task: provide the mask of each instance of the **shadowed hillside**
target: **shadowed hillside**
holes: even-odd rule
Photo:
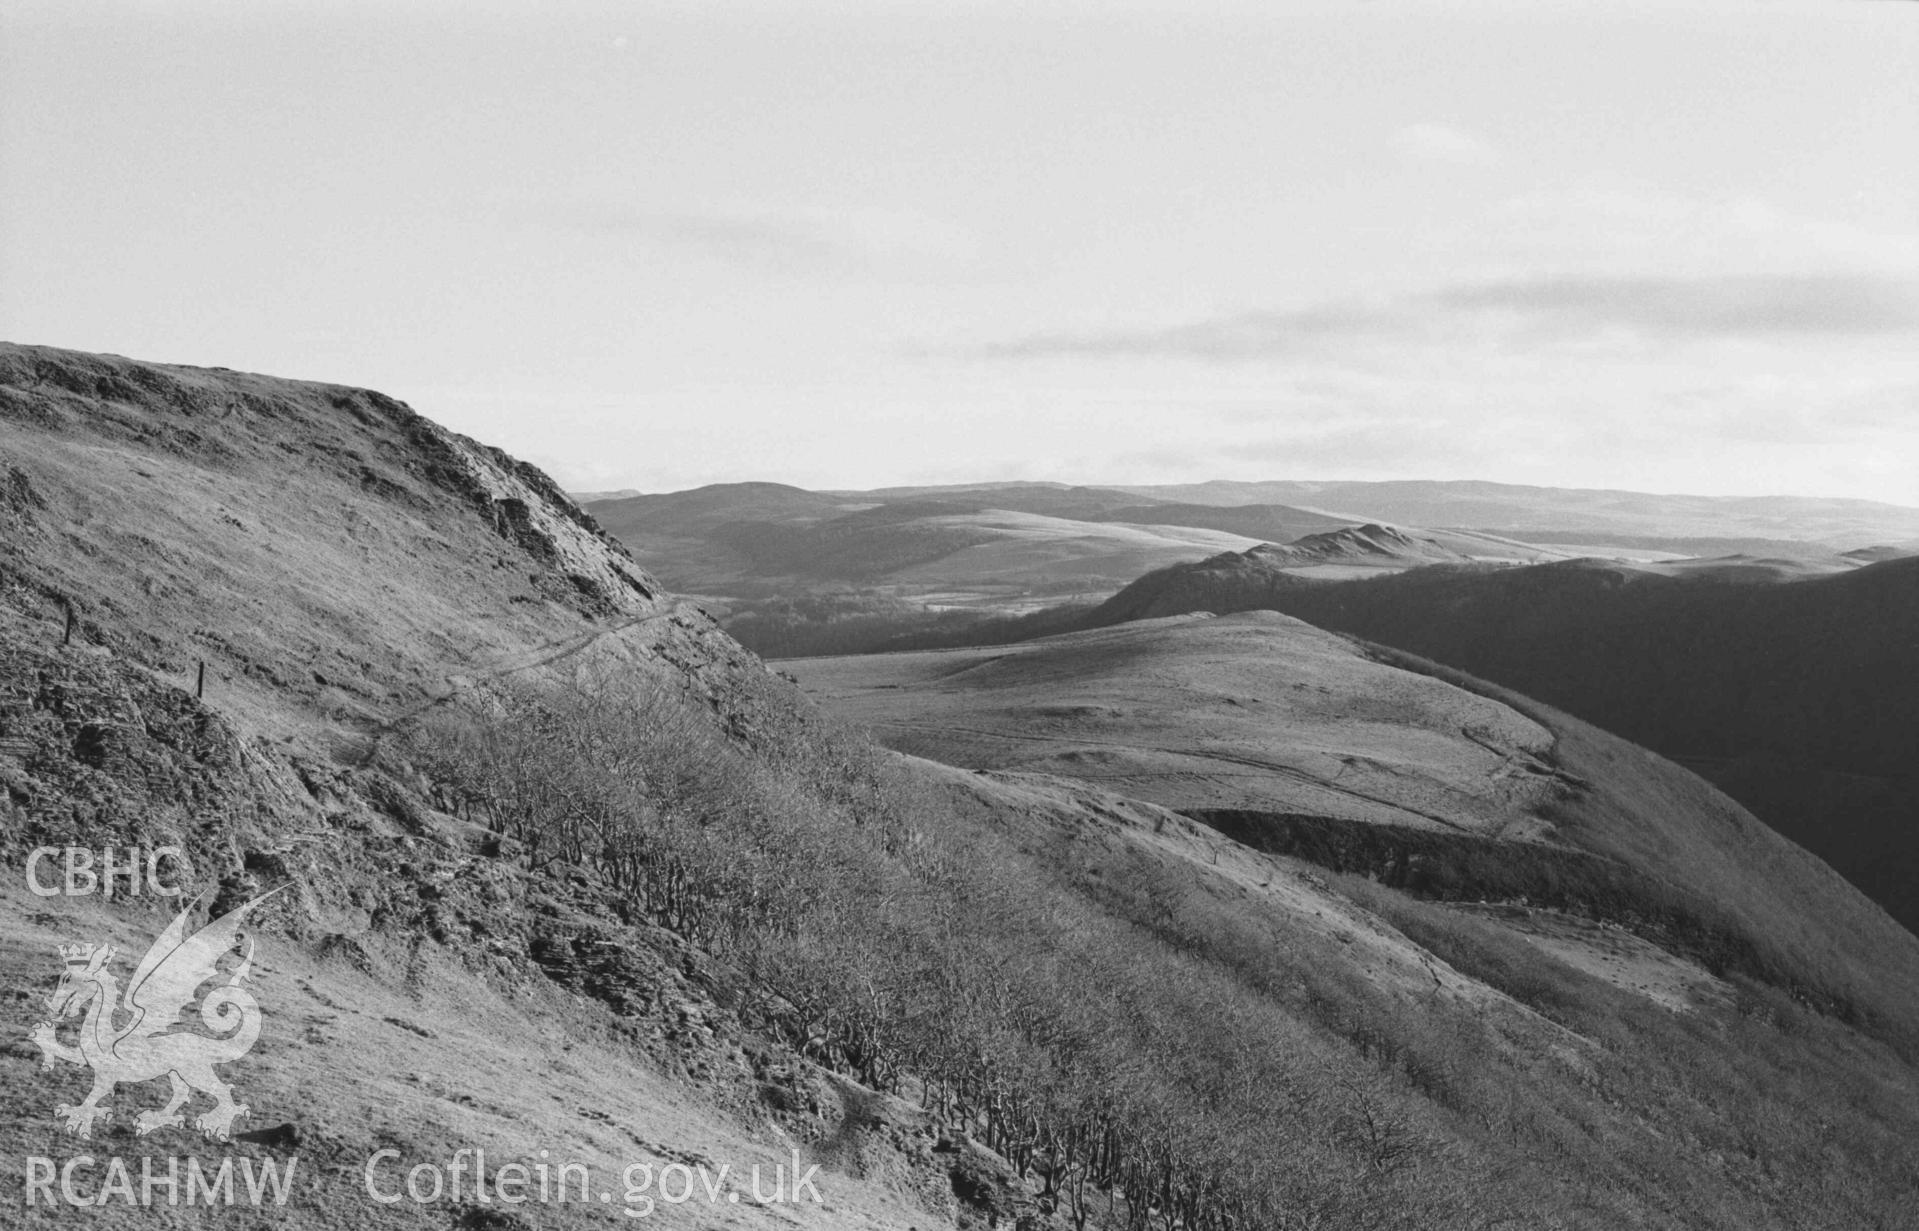
[[[1694,938],[1650,937],[1681,945],[1775,955],[1737,959],[1794,968],[1808,994],[1862,1005],[1873,998],[1875,959],[1841,959],[1858,935],[1870,934],[1919,980],[1919,943],[1814,858],[1781,839],[1691,774],[1582,723],[1470,679],[1400,657],[1371,658],[1345,639],[1272,612],[1150,620],[1001,647],[798,661],[791,665],[814,693],[873,726],[893,747],[970,767],[1048,773],[1075,778],[1199,816],[1241,818],[1235,836],[1258,841],[1264,817],[1426,834],[1407,852],[1509,846],[1491,861],[1513,879],[1492,898],[1578,901],[1629,928],[1679,908],[1656,884],[1687,885],[1709,905]],[[1568,848],[1613,862],[1644,884],[1600,889],[1612,874],[1574,859],[1561,871],[1566,878],[1592,881],[1589,892],[1526,882],[1519,868]],[[1446,896],[1477,896],[1498,878],[1486,870]],[[1866,1014],[1889,1026],[1907,1010],[1887,1004]],[[1842,960],[1853,973],[1814,994]]]
[[[1268,566],[1255,556],[1229,556],[1144,577],[1084,619],[1092,625],[1196,611],[1274,610],[1442,661],[1548,702],[1690,765],[1712,779],[1773,826],[1829,861],[1907,925],[1919,929],[1919,778],[1919,644],[1913,632],[1919,605],[1919,561],[1899,558],[1833,575],[1789,561],[1728,560],[1653,567],[1582,561],[1512,570],[1431,569],[1351,585],[1319,586]]]

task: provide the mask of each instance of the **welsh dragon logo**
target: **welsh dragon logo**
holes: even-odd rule
[[[252,942],[247,940],[243,959],[229,975],[221,973],[219,961],[235,950],[243,918],[278,889],[244,904],[189,935],[189,918],[199,899],[181,911],[138,963],[124,995],[108,966],[116,951],[109,945],[69,944],[59,947],[66,968],[47,1003],[54,1018],[40,1022],[26,1037],[43,1051],[42,1068],[52,1069],[56,1061],[93,1069],[94,1081],[89,1095],[79,1105],[61,1104],[54,1109],[70,1134],[89,1139],[96,1121],[109,1117],[102,1105],[118,1084],[145,1082],[165,1075],[171,1082],[171,1096],[163,1109],[142,1111],[133,1120],[139,1136],[185,1123],[181,1109],[198,1092],[212,1097],[215,1106],[195,1118],[194,1124],[207,1138],[229,1140],[234,1120],[248,1112],[213,1066],[238,1060],[252,1048],[260,1032],[261,1012],[253,995],[240,985],[251,972]],[[55,1021],[71,1018],[84,1012],[76,1047],[58,1042]],[[197,999],[200,1020],[212,1037],[178,1028]],[[199,989],[217,979],[222,981],[202,998]]]

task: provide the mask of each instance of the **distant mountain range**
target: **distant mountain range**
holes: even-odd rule
[[[1274,503],[1328,512],[1352,520],[1375,520],[1409,525],[1480,528],[1529,541],[1562,541],[1560,535],[1588,536],[1589,543],[1620,543],[1623,536],[1635,539],[1747,539],[1778,542],[1795,541],[1842,549],[1919,541],[1919,509],[1856,499],[1785,496],[1718,497],[1527,486],[1475,481],[1303,482],[1216,482],[1120,488],[1151,499],[1222,507]]]
[[[901,489],[867,493],[820,493],[776,484],[744,483],[587,503],[587,510],[652,570],[680,590],[723,598],[747,598],[819,588],[874,588],[948,604],[1005,608],[1037,596],[1045,601],[1076,593],[1103,597],[1143,572],[1174,562],[1256,545],[1260,538],[1192,522],[1156,525],[1113,518],[1115,512],[1140,506],[1136,496],[1099,489],[1017,485],[997,488]],[[1301,512],[1290,525],[1300,533],[1337,526],[1338,520]]]
[[[1919,671],[1913,586],[1919,510],[1852,500],[1666,496],[1469,483],[1228,483],[1125,489],[1013,484],[822,493],[763,483],[597,502],[589,508],[649,566],[682,586],[733,601],[731,631],[762,652],[782,656],[1013,642],[1040,635],[1199,612],[1273,610],[1424,656],[1518,690],[1684,761],[1840,870],[1912,929],[1919,923]],[[818,597],[838,587],[862,597]]]
[[[584,495],[587,510],[672,586],[713,597],[739,597],[823,586],[883,588],[903,598],[929,597],[942,605],[1014,610],[1034,597],[1074,595],[1100,599],[1154,568],[1369,523],[1394,526],[1467,559],[1533,563],[1590,556],[1651,561],[1664,558],[1748,556],[1849,566],[1919,548],[1919,509],[1855,500],[1791,497],[1708,497],[1535,487],[1477,482],[1224,482],[1125,488],[1032,483],[950,485],[819,492],[773,483],[724,484],[671,493]],[[1361,550],[1351,558],[1322,558],[1322,565],[1387,566],[1380,554]]]
[[[770,483],[738,483],[668,493],[587,500],[585,508],[647,567],[680,590],[722,599],[751,599],[823,588],[863,588],[943,606],[1013,611],[1065,595],[1100,600],[1146,572],[1168,565],[1393,519],[1348,515],[1274,502],[1231,505],[1165,500],[1116,489],[1045,484],[997,484],[823,492]],[[1588,546],[1531,543],[1507,535],[1453,525],[1409,533],[1433,549],[1379,551],[1358,542],[1321,544],[1295,565],[1376,571],[1444,560],[1531,562],[1575,557]],[[1613,548],[1639,557],[1671,554],[1657,546]]]

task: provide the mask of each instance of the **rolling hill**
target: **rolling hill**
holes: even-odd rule
[[[1919,961],[1919,942],[1832,872],[1686,771],[1562,714],[1466,677],[1361,645],[1275,612],[1228,616],[1185,616],[1047,637],[1012,646],[803,660],[791,664],[804,685],[827,704],[870,725],[892,747],[970,769],[1067,777],[1206,820],[1233,837],[1461,902],[1519,899],[1628,931],[1728,972],[1764,953],[1796,951],[1808,972],[1837,957],[1863,930],[1905,961]],[[1872,963],[1854,960],[1852,997],[1870,994]],[[1699,901],[1707,917],[1686,919],[1685,901]]]
[[[1898,1225],[1919,1195],[1918,944],[1830,871],[1680,768],[1517,696],[1272,615],[1138,625],[993,651],[858,660],[903,673],[826,690],[831,709],[883,704],[925,757],[877,749],[677,598],[536,470],[366,390],[39,348],[0,346],[0,857],[19,870],[35,846],[180,847],[193,923],[284,885],[253,917],[244,981],[261,1008],[259,1043],[226,1071],[251,1110],[229,1142],[135,1120],[166,1094],[130,1081],[78,1138],[85,1073],[41,1064],[40,1027],[80,1038],[49,1004],[66,942],[110,942],[128,970],[177,905],[149,896],[37,897],[20,874],[0,879],[0,967],[11,984],[0,1143],[10,1158],[298,1165],[275,1226],[602,1226],[612,1205],[636,1212],[625,1167],[721,1176],[712,1197],[656,1205],[664,1227],[897,1227],[1790,1228]],[[366,1168],[389,1149],[386,1182],[484,1149],[489,1165],[577,1162],[608,1195],[517,1207],[456,1192],[435,1203],[369,1200]],[[741,1172],[817,1165],[818,1199],[761,1204]],[[99,1226],[151,1225],[92,1172]],[[230,1225],[249,1213],[190,1203],[164,1213],[177,1226]]]
[[[1532,564],[1594,556],[1647,564],[1695,560],[1716,571],[1838,571],[1903,552],[1919,528],[1919,512],[1866,502],[1777,498],[1742,500],[1464,483],[1221,483],[1180,487],[1120,489],[1033,483],[976,484],[820,492],[767,483],[726,484],[683,492],[589,500],[591,513],[673,589],[696,595],[754,648],[783,656],[924,644],[928,634],[952,640],[969,621],[977,638],[1003,640],[1012,633],[988,622],[1038,613],[1050,604],[1102,602],[1145,573],[1268,545],[1304,553],[1289,566],[1296,574],[1343,580],[1441,562]],[[1053,631],[1064,624],[1048,619],[1026,631]],[[1384,534],[1405,536],[1387,547]]]
[[[1148,504],[1134,504],[1098,512],[1087,520],[1124,522],[1149,525],[1181,525],[1220,530],[1267,542],[1288,542],[1305,535],[1338,529],[1350,524],[1349,520],[1283,505],[1261,504],[1222,506],[1188,503],[1167,502]]]
[[[587,508],[643,562],[674,587],[726,600],[863,588],[922,602],[1012,610],[1033,599],[1085,592],[1104,596],[1141,571],[1218,550],[1250,546],[1256,540],[1200,526],[1156,526],[1085,520],[1137,498],[1090,489],[1026,487],[891,490],[863,493],[815,493],[773,484],[730,484],[683,492],[590,502]]]
[[[991,508],[1078,521],[1117,520],[1111,514],[1140,504],[1140,497],[1110,488],[1048,483],[999,482],[995,483],[891,487],[860,491],[841,491],[832,494],[848,499],[890,503],[929,501],[964,504],[976,508]]]
[[[1531,695],[1695,767],[1783,833],[1827,859],[1909,927],[1919,927],[1919,778],[1919,646],[1912,614],[1919,609],[1919,560],[1896,557],[1865,566],[1740,558],[1647,565],[1587,560],[1508,570],[1439,567],[1352,585],[1313,585],[1249,552],[1149,574],[1080,620],[1095,625],[1199,611],[1276,610],[1434,659]]]
[[[1337,517],[1278,506],[1141,505],[1137,496],[1105,489],[1041,484],[1002,484],[822,493],[772,483],[742,483],[586,502],[591,515],[671,588],[699,596],[747,645],[772,655],[829,652],[881,644],[893,633],[1019,616],[1060,602],[1100,602],[1144,572],[1267,544],[1293,554],[1295,570],[1325,577],[1365,576],[1438,561],[1485,560],[1515,563],[1567,558],[1575,553],[1475,531],[1411,531],[1354,525]]]
[[[853,712],[900,750],[973,768],[1061,774],[1173,809],[1263,809],[1414,828],[1496,834],[1541,826],[1530,814],[1550,796],[1555,774],[1540,758],[1553,745],[1550,732],[1508,709],[1443,684],[1363,659],[1343,640],[1281,616],[1264,614],[1217,620],[1191,616],[1044,639],[1004,648],[803,660],[792,665],[805,685],[826,703]]]
[[[1568,541],[1600,546],[1628,537],[1652,547],[1660,540],[1739,538],[1821,544],[1845,549],[1919,539],[1919,509],[1854,499],[1797,497],[1712,497],[1528,486],[1474,481],[1407,481],[1373,482],[1282,481],[1262,482],[1215,481],[1201,484],[1130,487],[1123,489],[1153,499],[1225,506],[1275,503],[1334,513],[1355,520],[1376,520],[1431,527],[1478,528],[1528,541]],[[1674,548],[1684,554],[1699,554],[1695,546]],[[1727,545],[1720,552],[1744,549]]]

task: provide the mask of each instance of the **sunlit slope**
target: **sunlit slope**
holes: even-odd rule
[[[891,746],[968,768],[1048,772],[1214,819],[1242,838],[1377,873],[1407,859],[1440,868],[1437,891],[1469,898],[1511,896],[1583,910],[1619,922],[1644,921],[1646,934],[1710,961],[1771,976],[1893,1028],[1919,1001],[1919,942],[1827,867],[1680,767],[1560,714],[1472,679],[1356,644],[1274,612],[1147,621],[1005,647],[793,661],[787,665],[826,705],[868,724]]]
[[[1076,581],[1095,591],[1104,591],[1111,579],[1141,565],[1151,568],[1220,550],[1246,549],[1257,542],[1236,534],[1196,527],[1083,522],[1028,513],[988,510],[933,519],[933,525],[984,540],[930,563],[898,571],[898,581],[969,589],[996,586],[1071,588]]]
[[[738,1049],[746,1034],[736,1016],[715,1005],[707,988],[718,971],[696,965],[699,956],[656,931],[623,930],[606,912],[569,910],[550,898],[528,900],[514,878],[494,876],[487,887],[508,899],[481,911],[464,891],[454,895],[466,914],[494,928],[492,956],[462,961],[434,942],[331,920],[303,942],[275,927],[259,940],[249,985],[261,1008],[261,1032],[251,1053],[225,1069],[247,1111],[232,1143],[211,1142],[184,1128],[135,1137],[133,1113],[160,1101],[152,1084],[124,1086],[108,1104],[115,1113],[85,1142],[63,1134],[53,1106],[84,1095],[89,1075],[71,1066],[43,1071],[25,1038],[60,970],[59,946],[79,936],[120,946],[124,968],[144,952],[168,917],[153,904],[31,898],[12,876],[0,890],[0,979],[30,996],[5,1018],[7,1033],[20,1039],[0,1061],[0,1152],[17,1167],[28,1157],[96,1159],[78,1172],[78,1191],[96,1192],[108,1156],[129,1159],[138,1193],[140,1156],[151,1154],[163,1174],[168,1157],[292,1169],[288,1203],[258,1212],[275,1227],[441,1228],[479,1217],[470,1164],[463,1191],[432,1204],[374,1201],[367,1193],[367,1160],[388,1149],[372,1176],[382,1196],[401,1195],[411,1166],[445,1164],[456,1150],[484,1150],[493,1166],[542,1158],[585,1167],[593,1184],[568,1188],[566,1198],[503,1211],[530,1221],[479,1223],[499,1227],[603,1228],[629,1206],[623,1175],[630,1166],[728,1166],[727,1192],[750,1196],[750,1169],[759,1166],[770,1191],[775,1167],[790,1168],[795,1139],[747,1111],[758,1101],[754,1075]],[[674,1205],[656,1200],[643,1225],[680,1229],[713,1227],[716,1212],[732,1227],[875,1231],[947,1225],[911,1193],[859,1181],[829,1163],[817,1185],[823,1198],[762,1209],[748,1203]],[[569,954],[580,935],[621,945],[620,986],[600,1000],[564,985],[564,970],[499,956],[503,949]],[[156,1211],[109,1200],[98,1210],[53,1209],[46,1226],[71,1218],[106,1227],[152,1227]],[[470,872],[470,860],[416,839],[415,855],[442,884]],[[839,1091],[817,1074],[800,1072],[793,1096],[842,1115]],[[172,1210],[168,1226],[231,1226],[252,1209]],[[360,893],[403,904],[418,888],[355,871]]]
[[[288,1207],[265,1215],[284,1227],[604,1226],[610,1210],[597,1200],[511,1213],[462,1202],[377,1204],[364,1191],[365,1160],[392,1147],[408,1167],[483,1148],[498,1163],[548,1155],[589,1165],[619,1206],[627,1164],[789,1165],[794,1147],[827,1164],[826,1206],[727,1207],[728,1225],[888,1228],[951,1224],[920,1192],[856,1177],[831,1151],[857,1152],[894,1103],[852,1091],[739,1017],[736,973],[576,871],[551,875],[451,806],[400,748],[413,720],[598,671],[640,679],[716,733],[753,730],[750,684],[779,684],[697,610],[676,602],[533,467],[440,428],[396,401],[367,390],[10,344],[0,348],[0,986],[10,988],[0,1080],[0,1151],[16,1169],[24,1157],[178,1157],[300,1160]],[[111,942],[124,979],[179,905],[153,897],[33,897],[21,875],[29,848],[181,846],[199,899],[193,925],[251,895],[286,886],[260,913],[250,985],[262,1009],[259,1042],[225,1072],[250,1110],[230,1145],[182,1128],[136,1137],[134,1114],[164,1101],[165,1082],[121,1087],[89,1140],[65,1134],[54,1108],[85,1095],[90,1077],[73,1065],[44,1070],[27,1033],[46,1016],[65,943]],[[151,1226],[155,1211],[113,1204],[60,1214],[107,1226]],[[231,1225],[244,1211],[167,1210],[169,1226]],[[712,1226],[707,1208],[660,1206],[649,1225]]]
[[[1475,833],[1529,835],[1542,828],[1534,812],[1551,794],[1557,774],[1540,758],[1553,743],[1549,731],[1506,707],[1445,684],[1372,662],[1339,637],[1269,612],[1216,619],[1188,617],[1057,637],[1006,647],[794,661],[788,665],[821,700],[858,717],[895,748],[969,767],[1059,773],[1174,808],[1259,808]]]
[[[1261,540],[1205,526],[1134,524],[1072,516],[1112,504],[1075,496],[1020,500],[1021,492],[965,491],[951,498],[896,496],[883,502],[863,493],[832,496],[769,484],[733,484],[673,493],[594,502],[590,509],[642,560],[675,587],[719,594],[754,594],[761,588],[889,587],[936,602],[944,595],[963,601],[1034,593],[1109,592],[1141,572],[1225,550],[1243,550]],[[1010,498],[1006,506],[991,502],[996,494]]]
[[[714,681],[746,660],[701,614],[682,607],[533,466],[444,429],[377,392],[217,370],[162,365],[46,348],[0,345],[0,575],[15,601],[0,618],[61,623],[71,608],[81,640],[139,660],[171,681],[193,688],[205,662],[207,695],[260,729],[305,737],[309,722],[343,736],[366,735],[405,710],[501,673],[535,670],[542,662],[604,652],[679,674],[655,648],[678,645],[672,657],[715,666]]]
[[[1480,532],[1354,525],[1353,519],[1273,505],[1222,508],[1192,504],[1140,504],[1137,498],[1101,489],[1011,485],[818,493],[771,483],[739,483],[589,502],[589,510],[667,583],[683,590],[741,598],[826,588],[874,588],[940,605],[956,602],[998,607],[1028,595],[1105,595],[1147,572],[1227,552],[1268,549],[1275,564],[1319,577],[1372,575],[1439,561],[1486,560],[1522,562],[1561,558],[1569,553]]]

